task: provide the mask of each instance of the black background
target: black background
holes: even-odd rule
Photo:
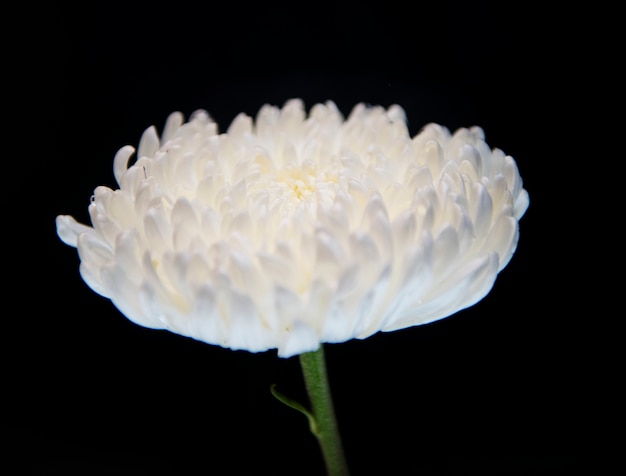
[[[346,115],[357,102],[405,107],[413,135],[428,121],[450,127],[483,126],[489,144],[515,157],[532,203],[521,221],[519,249],[487,297],[477,305],[436,323],[326,347],[330,378],[347,457],[354,475],[481,474],[567,474],[584,467],[600,473],[613,466],[623,429],[617,392],[623,373],[615,331],[605,317],[617,315],[606,305],[613,289],[598,286],[606,274],[591,270],[594,263],[611,260],[609,249],[589,251],[593,232],[609,233],[589,207],[600,197],[583,185],[597,148],[582,136],[590,119],[586,111],[588,85],[579,74],[594,67],[595,55],[586,56],[587,28],[570,37],[571,17],[528,2],[362,2],[341,0],[309,3],[225,2],[85,2],[72,6],[58,2],[24,13],[24,27],[14,41],[32,41],[32,52],[18,54],[17,85],[6,94],[23,100],[25,117],[14,122],[20,134],[19,149],[11,162],[9,193],[21,193],[15,221],[7,214],[9,282],[5,332],[3,431],[10,439],[4,460],[31,474],[208,475],[324,475],[322,458],[304,417],[273,399],[268,388],[275,382],[286,394],[305,399],[297,358],[279,359],[273,351],[257,354],[218,348],[166,332],[138,328],[80,280],[76,250],[63,244],[56,235],[54,216],[67,213],[88,224],[88,199],[97,185],[115,186],[111,164],[118,147],[137,143],[144,129],[153,124],[160,128],[171,111],[208,110],[224,130],[239,111],[253,115],[265,102],[281,106],[288,98],[301,97],[307,106],[332,99]]]

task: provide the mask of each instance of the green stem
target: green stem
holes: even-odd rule
[[[317,438],[321,448],[329,476],[348,476],[349,472],[344,455],[335,415],[326,368],[323,345],[320,345],[319,349],[313,352],[304,353],[299,356],[306,387],[310,399],[315,425],[312,431]]]

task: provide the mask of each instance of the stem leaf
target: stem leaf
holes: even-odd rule
[[[319,435],[317,424],[314,416],[311,411],[295,400],[285,395],[276,388],[276,384],[272,384],[270,390],[273,396],[281,402],[286,405],[300,412],[306,416],[308,420],[309,424],[310,431],[319,439]]]

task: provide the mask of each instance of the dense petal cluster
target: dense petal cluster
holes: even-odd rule
[[[282,358],[314,350],[323,342],[339,342],[430,322],[452,314],[477,302],[489,292],[499,271],[510,261],[518,242],[518,221],[530,203],[514,160],[498,149],[489,149],[480,127],[464,128],[452,132],[437,124],[427,124],[414,138],[409,135],[402,107],[373,107],[358,103],[345,119],[332,101],[314,105],[308,113],[299,99],[287,101],[282,108],[264,105],[254,119],[240,113],[223,134],[206,111],[196,111],[186,123],[180,112],[169,115],[160,139],[154,126],[145,130],[136,152],[132,146],[122,147],[114,158],[114,174],[120,189],[96,187],[89,209],[92,226],[86,226],[65,215],[57,217],[57,233],[65,243],[78,248],[81,278],[96,292],[108,298],[129,319],[142,326],[165,329],[212,344],[255,352],[276,349]]]

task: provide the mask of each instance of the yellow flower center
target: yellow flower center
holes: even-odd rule
[[[279,176],[279,182],[282,182],[286,188],[297,200],[302,201],[311,195],[315,190],[315,177],[306,174],[300,170],[291,170],[284,173]]]

